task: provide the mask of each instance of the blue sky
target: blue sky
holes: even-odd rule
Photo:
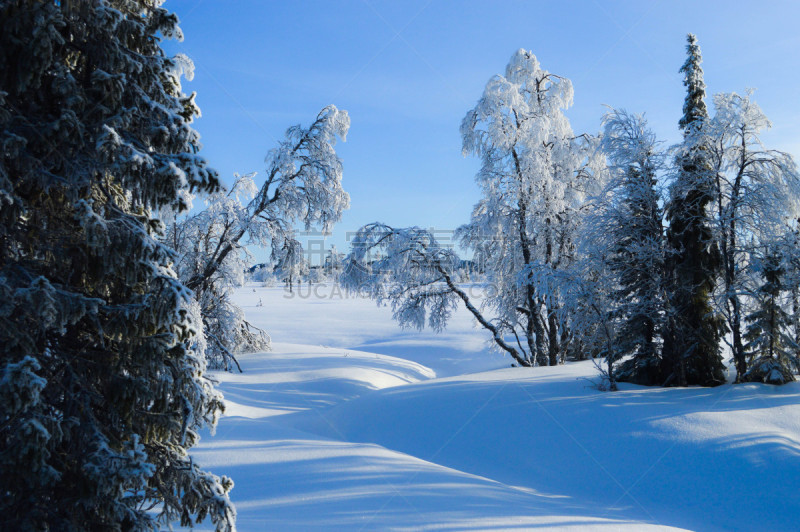
[[[204,144],[203,154],[228,183],[233,173],[259,172],[258,185],[263,177],[264,158],[289,125],[310,123],[321,108],[331,103],[351,114],[351,129],[346,141],[336,147],[344,164],[344,186],[351,196],[351,208],[326,242],[345,250],[347,233],[371,221],[436,228],[442,236],[467,220],[479,193],[473,179],[479,161],[461,156],[460,122],[492,75],[501,73],[515,49],[531,49],[546,70],[573,80],[576,103],[568,112],[575,133],[597,133],[605,104],[645,113],[660,139],[670,144],[679,138],[678,124],[684,93],[679,69],[685,58],[685,33],[695,32],[701,45],[708,94],[756,88],[755,99],[774,124],[765,138],[769,146],[800,156],[800,7],[799,2],[670,1],[547,1],[345,0],[341,1],[171,0],[164,5],[179,16],[186,40],[165,45],[169,53],[184,52],[195,62],[195,79],[184,84],[185,91],[195,91],[204,116],[195,122]]]

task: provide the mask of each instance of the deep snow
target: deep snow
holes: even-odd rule
[[[552,368],[510,368],[510,360],[488,350],[485,332],[475,329],[467,312],[458,312],[447,331],[440,334],[400,330],[391,320],[391,311],[368,300],[347,297],[329,284],[288,294],[282,289],[251,285],[236,292],[249,320],[267,330],[273,338],[273,352],[240,356],[244,374],[215,372],[228,407],[214,437],[206,435],[192,454],[203,468],[233,477],[239,530],[478,530],[571,529],[636,530],[675,527],[697,530],[794,530],[800,511],[800,382],[780,387],[755,384],[722,386],[714,389],[660,389],[626,385],[617,393],[601,392],[592,387],[597,373],[590,361]]]

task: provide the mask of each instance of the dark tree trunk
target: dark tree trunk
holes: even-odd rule
[[[560,352],[559,345],[558,325],[555,314],[555,310],[549,310],[548,323],[548,358],[549,365],[554,366],[558,364],[558,357]]]

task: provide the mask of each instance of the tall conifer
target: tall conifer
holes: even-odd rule
[[[227,495],[232,483],[200,470],[187,454],[201,427],[214,424],[222,408],[221,398],[204,375],[205,361],[192,350],[198,324],[191,320],[191,295],[172,272],[173,253],[154,238],[164,227],[152,214],[165,205],[185,209],[190,188],[214,190],[218,179],[197,154],[200,139],[189,123],[198,112],[192,97],[181,93],[180,77],[192,68],[186,57],[165,57],[159,39],[181,37],[176,17],[160,7],[160,0],[29,1],[0,0],[0,427],[0,512],[4,530],[138,530],[158,528],[158,522],[178,520],[185,524],[208,515],[221,531],[233,527],[234,512]]]
[[[662,371],[666,384],[683,386],[693,384],[709,386],[721,384],[726,380],[720,350],[722,321],[712,307],[712,296],[721,266],[719,254],[714,241],[707,210],[713,198],[712,174],[699,133],[708,117],[700,49],[696,37],[688,34],[687,59],[681,69],[687,91],[682,116],[679,122],[684,134],[684,141],[676,161],[677,177],[671,188],[666,213],[668,221],[667,238],[670,256],[667,262],[667,274],[670,290],[670,308],[668,313],[662,364]]]

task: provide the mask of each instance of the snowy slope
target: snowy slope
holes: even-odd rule
[[[693,529],[733,530],[748,522],[747,529],[780,530],[796,529],[800,497],[800,463],[798,385],[777,389],[762,385],[729,386],[711,391],[698,389],[660,390],[628,386],[618,393],[599,393],[580,378],[593,375],[591,362],[556,368],[508,369],[390,389],[339,405],[324,414],[325,425],[312,418],[297,425],[306,429],[335,436],[348,440],[369,442],[510,485],[572,498],[594,509],[609,509],[598,516],[619,515],[610,509],[619,507],[628,517]]]
[[[437,335],[431,332],[403,331],[391,320],[391,309],[378,306],[372,300],[356,297],[328,283],[309,286],[305,284],[290,294],[280,287],[270,288],[251,286],[237,290],[236,297],[251,322],[265,328],[276,342],[339,347],[389,355],[412,360],[433,368],[439,377],[470,373],[510,366],[511,359],[495,352],[488,352],[488,335],[474,327],[474,319],[466,312],[456,313],[445,331]],[[474,290],[472,295],[479,296],[479,290]]]
[[[389,319],[390,312],[367,301],[349,298],[284,298],[283,289],[250,287],[237,294],[250,320],[269,329],[275,343],[272,353],[241,356],[244,374],[216,373],[229,407],[214,437],[206,436],[193,454],[197,462],[216,473],[232,476],[236,483],[232,496],[239,512],[239,530],[372,530],[395,529],[478,530],[571,529],[634,530],[675,527],[697,530],[797,530],[800,513],[800,384],[778,388],[753,384],[706,389],[650,389],[627,385],[618,393],[597,392],[590,384],[595,372],[590,362],[551,368],[509,368],[508,360],[486,351],[485,338],[462,311],[444,335],[400,331]],[[457,375],[459,361],[467,370],[481,373]]]

